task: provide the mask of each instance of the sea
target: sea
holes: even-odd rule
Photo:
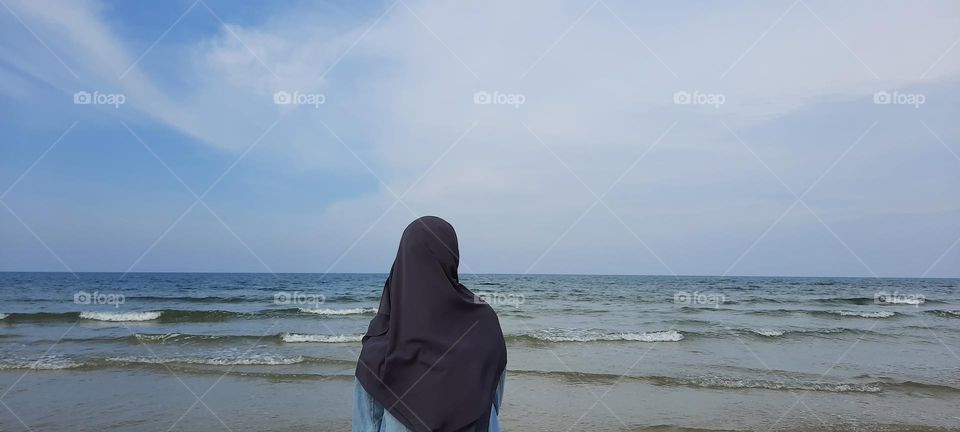
[[[508,368],[501,422],[505,431],[833,431],[960,431],[960,279],[943,279],[648,276],[463,274],[461,282],[497,310],[508,348]],[[355,369],[362,335],[377,309],[385,274],[0,273],[0,431],[349,431]]]

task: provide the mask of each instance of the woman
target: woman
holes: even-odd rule
[[[413,221],[403,232],[398,252],[383,290],[378,313],[371,321],[364,337],[357,368],[353,415],[353,432],[440,431],[486,432],[499,430],[498,417],[506,363],[505,343],[496,312],[458,282],[459,253],[456,234],[452,226],[441,218],[428,216]]]

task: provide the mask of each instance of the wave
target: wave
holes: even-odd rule
[[[194,343],[230,343],[242,341],[256,341],[282,343],[301,343],[305,342],[328,343],[340,343],[359,342],[364,335],[333,335],[285,333],[270,335],[207,335],[172,333],[160,334],[152,334],[136,333],[133,338],[123,338],[138,343],[149,343],[166,344],[181,343],[185,344]]]
[[[152,311],[104,312],[47,312],[9,313],[6,321],[15,323],[20,322],[40,322],[73,321],[80,319],[86,319],[104,321],[154,321],[164,323],[206,322],[218,322],[236,319],[246,319],[282,315],[288,312],[281,310],[265,310],[258,312],[239,312],[219,310],[190,310],[165,309]]]
[[[314,342],[321,343],[340,343],[357,342],[361,341],[363,335],[333,335],[311,334],[284,334],[280,336],[283,342],[292,343]]]
[[[930,310],[924,312],[935,315],[940,317],[949,318],[960,318],[960,310]]]
[[[891,311],[852,311],[839,310],[835,311],[826,311],[826,313],[842,316],[852,317],[867,318],[887,318],[892,317],[896,315],[896,313]]]
[[[203,357],[172,357],[168,358],[152,357],[112,357],[104,360],[109,363],[128,364],[159,364],[178,363],[223,366],[248,365],[289,365],[303,363],[307,358],[303,356],[296,356],[288,357],[275,355],[249,354],[243,357],[229,356]]]
[[[820,336],[844,333],[867,334],[877,334],[873,331],[848,328],[792,329],[757,328],[742,328],[723,331],[713,331],[673,330],[643,333],[570,329],[549,329],[509,335],[505,338],[507,342],[533,344],[582,342],[672,342],[701,337],[721,338],[732,335],[756,336],[765,339],[796,336]],[[283,333],[267,335],[206,334],[173,333],[136,333],[130,336],[81,338],[64,338],[59,342],[68,343],[118,343],[139,344],[168,344],[199,345],[203,344],[232,346],[237,344],[268,343],[354,343],[362,340],[363,334],[323,334]],[[28,342],[32,344],[49,344],[56,341],[43,339]]]
[[[847,297],[821,298],[813,299],[814,302],[825,304],[842,304],[865,305],[877,304],[878,305],[918,305],[928,303],[945,303],[939,300],[928,299],[919,295],[901,295],[879,294],[872,297]]]
[[[765,304],[774,303],[778,304],[785,303],[795,303],[796,301],[780,299],[778,298],[772,298],[754,297],[740,300],[735,303],[744,304]],[[730,302],[725,300],[724,304],[728,304]]]
[[[176,296],[129,296],[125,297],[127,301],[134,300],[164,302],[164,301],[180,303],[235,303],[254,302],[258,299],[253,299],[241,296],[205,296],[201,297],[185,296],[180,297]]]
[[[221,310],[202,310],[168,309],[149,311],[123,311],[47,312],[6,313],[1,317],[6,322],[12,323],[23,322],[74,321],[81,319],[118,322],[131,321],[154,321],[164,323],[208,322],[219,322],[237,319],[251,319],[277,317],[289,317],[302,316],[306,313],[324,316],[342,316],[375,314],[378,308],[363,307],[359,308],[329,309],[290,308],[286,309],[266,309],[258,311],[244,312]]]
[[[132,336],[124,339],[137,343],[157,343],[161,344],[172,343],[192,343],[215,342],[250,340],[264,339],[260,336],[244,335],[209,335],[193,334],[171,333],[157,334],[141,333],[137,333]],[[104,339],[108,342],[112,339]]]
[[[175,367],[182,369],[187,366],[277,366],[314,364],[319,365],[354,366],[356,361],[297,355],[293,356],[286,356],[271,354],[246,354],[242,356],[231,355],[156,357],[140,356],[129,356],[85,358],[71,358],[51,356],[34,359],[0,359],[0,370],[64,370],[68,369],[81,370],[112,369],[130,366],[138,368],[153,367],[164,369]],[[200,368],[192,371],[203,372]],[[282,372],[273,375],[283,376]],[[248,371],[241,374],[246,375]]]
[[[762,336],[770,337],[783,336],[785,332],[782,330],[771,329],[765,328],[758,328],[754,329],[748,329],[749,332]]]
[[[36,360],[8,359],[0,361],[0,370],[30,369],[31,370],[58,370],[78,368],[83,366],[83,363],[60,357],[44,357]]]
[[[821,298],[813,299],[813,302],[825,304],[842,304],[865,305],[875,304],[875,299],[872,297],[836,297],[834,298]]]
[[[960,395],[960,388],[942,384],[935,384],[911,381],[896,381],[864,375],[856,377],[859,381],[847,382],[831,382],[796,379],[758,379],[733,376],[694,376],[624,375],[607,373],[564,371],[516,370],[510,369],[507,374],[513,376],[526,376],[560,380],[580,384],[598,384],[609,385],[625,380],[648,383],[656,386],[705,388],[723,390],[743,390],[804,391],[834,393],[881,393],[889,391],[914,394],[919,393],[930,395]],[[309,373],[283,373],[284,369],[269,369],[272,366],[309,365],[325,365],[341,367],[352,367],[357,363],[353,360],[337,359],[299,355],[259,354],[212,354],[207,356],[179,356],[169,357],[123,356],[100,358],[73,358],[57,356],[47,356],[36,359],[0,359],[0,370],[35,370],[39,371],[112,369],[128,367],[140,368],[175,368],[189,372],[206,373],[219,370],[208,367],[259,366],[267,367],[259,372],[249,370],[233,372],[237,375],[246,377],[294,380],[309,379],[328,379],[341,377],[336,375]]]
[[[48,312],[8,313],[7,322],[40,322],[73,321],[80,319],[86,319],[104,321],[143,321],[147,320],[168,323],[222,321],[234,318],[247,317],[254,314],[214,310],[172,310],[167,309],[154,311],[104,312]]]
[[[867,383],[839,383],[817,382],[803,382],[799,381],[791,382],[750,379],[715,377],[697,377],[693,378],[666,378],[662,380],[668,385],[672,384],[706,388],[723,389],[753,389],[799,391],[833,392],[842,393],[880,393],[884,387],[879,383],[875,382]]]
[[[712,429],[691,427],[669,424],[659,424],[655,425],[634,427],[628,430],[631,432],[740,432],[732,429]]]
[[[926,303],[928,301],[924,298],[920,297],[882,297],[878,299],[878,303],[882,304],[899,305],[918,305]]]
[[[353,315],[376,314],[379,308],[366,308],[362,307],[360,308],[334,309],[321,309],[299,308],[299,312],[322,315]]]
[[[763,390],[786,391],[802,391],[836,393],[879,393],[887,391],[936,393],[960,394],[960,388],[944,385],[905,381],[896,382],[892,381],[874,380],[863,382],[836,382],[789,380],[772,380],[717,376],[704,376],[678,377],[651,375],[620,375],[600,373],[560,371],[509,370],[507,374],[534,376],[561,380],[581,384],[613,384],[623,380],[644,382],[659,386],[672,387],[689,387],[725,390]]]
[[[877,332],[852,328],[839,328],[783,329],[761,328],[745,328],[736,332],[767,338],[797,336],[815,336],[832,335],[844,333],[867,334],[876,334]]]
[[[173,332],[171,333],[136,333],[132,335],[116,337],[64,338],[56,341],[47,339],[34,340],[26,343],[34,345],[48,345],[54,343],[108,344],[113,343],[124,343],[133,345],[148,344],[173,345],[206,345],[240,346],[258,343],[272,343],[276,344],[304,342],[329,343],[346,343],[359,342],[364,335],[337,335],[284,333],[264,335],[229,335],[193,334]],[[9,335],[0,335],[0,339]]]
[[[159,319],[163,312],[155,311],[150,311],[146,312],[81,312],[78,318],[91,320],[117,322],[128,322],[149,321]]]
[[[569,342],[622,342],[626,341],[635,342],[676,342],[682,340],[684,336],[676,330],[672,330],[643,333],[628,333],[612,332],[604,333],[592,330],[566,329],[544,329],[529,333],[507,336],[507,341],[542,343],[546,342],[554,343]]]
[[[845,317],[870,318],[888,318],[897,315],[897,313],[889,310],[875,311],[828,310],[794,309],[771,309],[769,310],[756,310],[744,311],[744,313],[752,315],[771,316],[775,317],[794,314],[806,314],[815,316],[832,317],[840,316]]]
[[[0,320],[2,320],[8,317],[10,315],[5,313],[0,313]]]

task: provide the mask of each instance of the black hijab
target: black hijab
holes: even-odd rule
[[[443,431],[486,432],[495,391],[506,364],[506,346],[496,313],[458,281],[459,252],[456,234],[452,226],[441,218],[428,216],[413,221],[403,232],[398,252],[384,287],[378,313],[371,321],[363,341],[355,377],[365,390],[400,422],[413,431]]]

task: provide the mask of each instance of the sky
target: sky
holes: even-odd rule
[[[409,0],[358,2],[175,0],[161,2],[1,0],[0,27],[0,271],[387,272],[404,226],[421,215],[437,215],[453,223],[460,237],[461,273],[531,273],[908,277],[960,277],[960,46],[960,3],[953,1],[819,1],[641,2],[613,0],[440,2]]]

